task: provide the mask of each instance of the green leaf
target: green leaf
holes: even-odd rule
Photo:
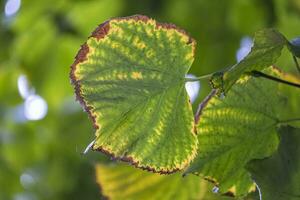
[[[277,116],[279,107],[281,106],[281,101],[277,93],[277,83],[265,80],[247,77],[237,82],[228,93],[227,98],[218,98],[215,90],[200,104],[196,119],[198,122],[197,127],[199,146],[198,154],[194,161],[187,170],[186,173],[192,172],[207,178],[212,181],[217,185],[219,185],[221,193],[231,193],[232,195],[241,196],[254,189],[252,181],[248,173],[244,167],[246,163],[255,158],[263,158],[272,154],[276,149],[279,141],[277,136],[276,127],[279,120]]]
[[[212,193],[210,186],[206,182],[195,176],[182,177],[180,174],[162,175],[155,174],[132,168],[132,167],[121,165],[112,165],[96,164],[96,179],[100,186],[102,194],[109,199],[114,200],[120,200],[118,199],[127,200],[174,200],[172,199],[181,200],[191,200],[195,199],[200,200],[229,200],[232,198],[222,197]]]
[[[184,168],[195,157],[197,146],[197,140],[194,130],[194,121],[192,109],[187,93],[184,86],[185,82],[184,78],[194,59],[195,41],[182,30],[170,24],[161,24],[145,16],[136,15],[129,17],[112,19],[100,25],[80,50],[72,67],[71,78],[76,90],[77,97],[94,122],[96,130],[96,139],[92,149],[107,153],[118,159],[129,162],[141,168],[160,173],[170,173]]]
[[[249,54],[241,61],[230,68],[225,70],[222,72],[218,72],[213,75],[210,81],[213,88],[218,89],[219,94],[223,93],[227,93],[230,89],[236,82],[239,78],[250,72],[254,70],[260,71],[270,66],[275,63],[277,59],[281,54],[283,47],[288,44],[287,40],[282,34],[277,31],[273,29],[264,29],[255,33],[254,38],[254,44]]]
[[[267,200],[300,200],[300,161],[299,157],[300,153],[300,130],[289,126],[281,127],[280,131],[281,141],[277,152],[269,158],[262,160],[256,160],[252,161],[247,165],[254,179],[257,183],[261,189],[262,195],[262,199]]]

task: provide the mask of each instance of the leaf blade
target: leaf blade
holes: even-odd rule
[[[237,196],[243,196],[254,189],[253,183],[248,173],[244,168],[248,161],[254,158],[263,158],[269,156],[276,150],[279,140],[277,136],[276,125],[280,120],[277,117],[279,108],[282,103],[280,98],[277,93],[277,84],[269,81],[251,78],[248,77],[235,84],[229,92],[226,98],[221,99],[216,96],[215,92],[203,103],[206,105],[200,105],[199,116],[199,120],[197,127],[199,146],[198,154],[194,161],[187,170],[186,173],[196,173],[214,182],[219,185],[221,193],[230,193]]]
[[[110,165],[98,164],[95,166],[96,172],[96,180],[100,187],[102,194],[108,198],[114,200],[120,199],[129,200],[137,200],[141,199],[150,200],[161,200],[159,199],[170,200],[174,199],[183,200],[189,200],[193,199],[204,200],[221,200],[232,199],[214,194],[210,191],[210,186],[206,182],[195,176],[183,177],[179,174],[165,175],[161,175],[150,173],[122,165]]]
[[[184,168],[196,155],[197,141],[194,131],[194,123],[191,104],[184,88],[184,77],[193,62],[195,43],[183,30],[177,28],[173,25],[158,23],[148,17],[139,15],[126,18],[117,18],[109,20],[98,27],[79,52],[77,57],[72,67],[71,76],[76,91],[77,97],[92,119],[96,130],[96,139],[93,149],[101,151],[121,160],[129,162],[140,168],[162,173],[170,173]]]

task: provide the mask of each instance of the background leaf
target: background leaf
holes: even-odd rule
[[[121,199],[128,200],[138,200],[142,199],[147,200],[174,200],[172,199],[181,200],[228,200],[232,198],[222,197],[216,194],[212,194],[211,187],[208,183],[195,176],[182,177],[181,174],[165,175],[160,175],[147,172],[133,168],[133,167],[121,165],[110,165],[96,164],[96,171],[97,181],[99,184],[101,190],[106,197],[112,200],[117,200]]]
[[[247,77],[235,84],[224,99],[217,97],[214,92],[200,104],[199,109],[197,114],[198,120],[197,128],[199,144],[198,154],[195,160],[188,169],[186,173],[194,172],[203,176],[219,185],[221,193],[230,192],[237,196],[246,194],[248,191],[253,190],[253,185],[250,177],[248,173],[244,168],[245,164],[252,159],[257,158],[263,158],[272,154],[276,149],[279,141],[276,133],[276,125],[278,121],[278,110],[282,103],[278,94],[278,84],[270,81],[252,78]]]
[[[262,198],[266,200],[300,200],[300,182],[299,184],[300,177],[300,162],[299,158],[300,152],[300,129],[295,128],[288,126],[284,126],[286,127],[281,127],[280,132],[281,139],[279,147],[276,153],[269,158],[262,160],[255,160],[250,162],[247,167],[250,171],[254,179],[257,183],[261,189],[262,194]]]
[[[136,16],[112,19],[99,26],[80,50],[72,67],[71,77],[75,87],[77,97],[90,115],[96,128],[96,138],[93,149],[108,153],[114,157],[131,163],[141,168],[156,172],[167,173],[182,169],[194,158],[197,146],[197,141],[194,131],[194,122],[192,108],[184,84],[184,78],[193,61],[195,42],[181,30],[170,24],[160,24],[145,16]]]

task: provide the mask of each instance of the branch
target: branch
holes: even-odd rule
[[[255,71],[251,71],[250,74],[254,77],[260,77],[271,80],[277,82],[292,86],[299,88],[300,88],[300,84],[295,83],[284,80],[270,75],[264,73],[259,71],[253,70]]]

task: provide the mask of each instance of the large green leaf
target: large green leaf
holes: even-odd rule
[[[213,91],[200,105],[197,115],[197,127],[199,146],[198,154],[195,160],[187,170],[186,173],[192,172],[203,176],[219,185],[221,194],[228,192],[238,196],[246,194],[248,191],[253,190],[253,183],[248,173],[244,168],[245,164],[249,161],[256,158],[263,158],[270,155],[276,150],[278,143],[278,139],[276,130],[276,126],[279,120],[277,116],[279,107],[281,106],[281,101],[277,93],[277,83],[269,81],[246,77],[235,84],[229,92],[226,98],[220,98],[215,95],[217,91]]]
[[[184,78],[194,59],[195,42],[182,30],[170,24],[161,24],[145,16],[136,16],[112,19],[100,25],[80,50],[72,67],[71,78],[76,90],[77,98],[93,120],[96,131],[96,139],[92,149],[107,153],[118,159],[131,162],[138,167],[156,172],[167,173],[182,169],[195,157],[197,146],[197,140],[194,130],[194,119],[191,105],[184,86]]]
[[[218,89],[218,93],[227,93],[230,88],[235,84],[238,79],[247,73],[249,73],[254,70],[258,70],[259,71],[264,69],[270,66],[275,63],[277,59],[281,54],[281,52],[284,46],[289,44],[286,38],[282,34],[277,31],[273,29],[264,29],[255,33],[254,38],[254,43],[249,54],[243,59],[238,63],[223,72],[218,72],[213,75],[211,79],[211,84],[213,88]]]
[[[213,193],[209,184],[198,177],[194,176],[183,177],[179,174],[165,175],[161,175],[155,174],[132,168],[132,167],[121,165],[112,165],[96,164],[96,173],[97,181],[99,184],[103,195],[112,200],[153,200],[225,200],[229,200],[232,198],[222,197]]]
[[[300,156],[300,130],[289,126],[280,128],[281,141],[277,152],[269,158],[262,160],[255,160],[249,163],[248,167],[254,179],[257,183],[261,189],[262,195],[262,199],[267,200],[300,200]]]

